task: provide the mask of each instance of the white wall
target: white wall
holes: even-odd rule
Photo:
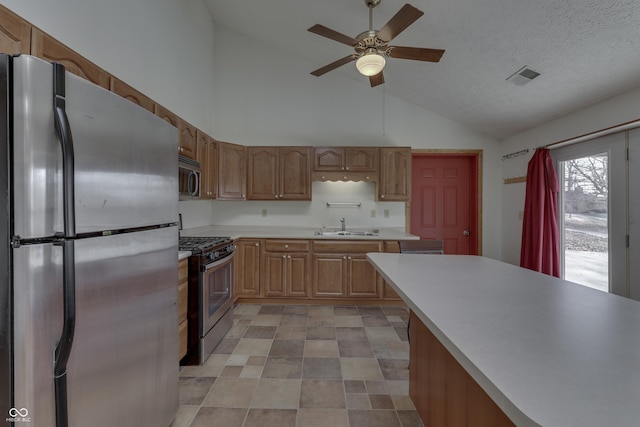
[[[527,162],[533,154],[535,148],[640,119],[640,87],[600,102],[578,111],[504,140],[501,149],[501,155],[516,152],[529,147],[530,151],[523,159],[504,160],[504,170],[510,169],[507,175],[516,174],[526,174],[526,168]],[[502,243],[503,260],[515,264],[519,264],[522,222],[518,213],[524,209],[525,189],[525,183],[502,185]],[[514,169],[513,162],[518,163]]]
[[[329,73],[319,78],[308,74],[320,65],[248,36],[236,33],[217,22],[215,29],[216,56],[214,90],[214,138],[247,145],[367,145],[410,146],[414,148],[484,149],[483,204],[483,254],[498,259],[500,255],[500,165],[499,144],[497,140],[480,134],[441,116],[384,93],[384,86],[372,89],[366,78],[349,78],[338,72]],[[272,202],[275,210],[283,202]],[[312,212],[312,217],[321,213]]]
[[[211,132],[212,101],[214,62],[214,26],[207,9],[201,0],[120,0],[98,1],[74,0],[1,0],[0,3],[104,69],[132,86],[206,132]]]
[[[364,182],[312,182],[312,201],[190,201],[180,202],[179,209],[183,217],[183,225],[184,229],[213,224],[220,225],[265,225],[319,228],[323,225],[330,228],[340,227],[340,218],[345,218],[347,226],[353,228],[382,228],[391,227],[405,229],[405,202],[376,202],[375,197],[375,184]],[[327,207],[327,202],[359,202],[361,207]],[[262,216],[262,209],[267,209],[267,217]],[[370,214],[375,211],[375,218]],[[384,217],[387,210],[389,217]]]

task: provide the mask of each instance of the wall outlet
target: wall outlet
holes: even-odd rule
[[[518,214],[518,218],[519,220],[523,220],[524,215],[524,211],[519,211]]]
[[[389,209],[384,209],[384,216],[385,218],[389,218]]]
[[[371,211],[371,218],[375,218],[376,216],[376,211],[377,210],[373,209]]]
[[[261,216],[263,217],[267,217],[267,209],[265,208],[266,209],[262,209],[261,212]]]

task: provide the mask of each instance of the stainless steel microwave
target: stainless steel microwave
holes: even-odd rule
[[[199,162],[179,154],[179,160],[178,164],[179,168],[179,200],[184,200],[199,199],[201,194],[200,190],[201,186],[201,170]]]

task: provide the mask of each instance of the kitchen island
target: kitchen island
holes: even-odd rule
[[[519,426],[634,426],[640,424],[640,302],[605,293],[488,258],[456,255],[419,255],[370,253],[367,257],[412,310],[412,319],[419,320],[449,354],[513,423]],[[447,413],[447,402],[441,403],[442,411],[421,412],[425,425],[434,425],[431,416],[441,416],[438,425],[459,425],[441,418]],[[418,329],[411,325],[412,358],[421,338],[412,333]],[[416,360],[411,360],[410,381],[415,382]],[[448,388],[460,387],[460,381],[446,383]],[[467,421],[473,421],[474,412],[466,413]],[[420,384],[410,384],[410,390],[420,389]],[[464,392],[455,398],[464,400]],[[421,364],[432,363],[421,358]],[[422,405],[412,396],[417,407]],[[443,396],[429,396],[439,400]]]

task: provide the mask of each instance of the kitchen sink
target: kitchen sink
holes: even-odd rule
[[[378,236],[378,230],[368,231],[337,231],[319,230],[315,232],[315,235],[326,236]]]

